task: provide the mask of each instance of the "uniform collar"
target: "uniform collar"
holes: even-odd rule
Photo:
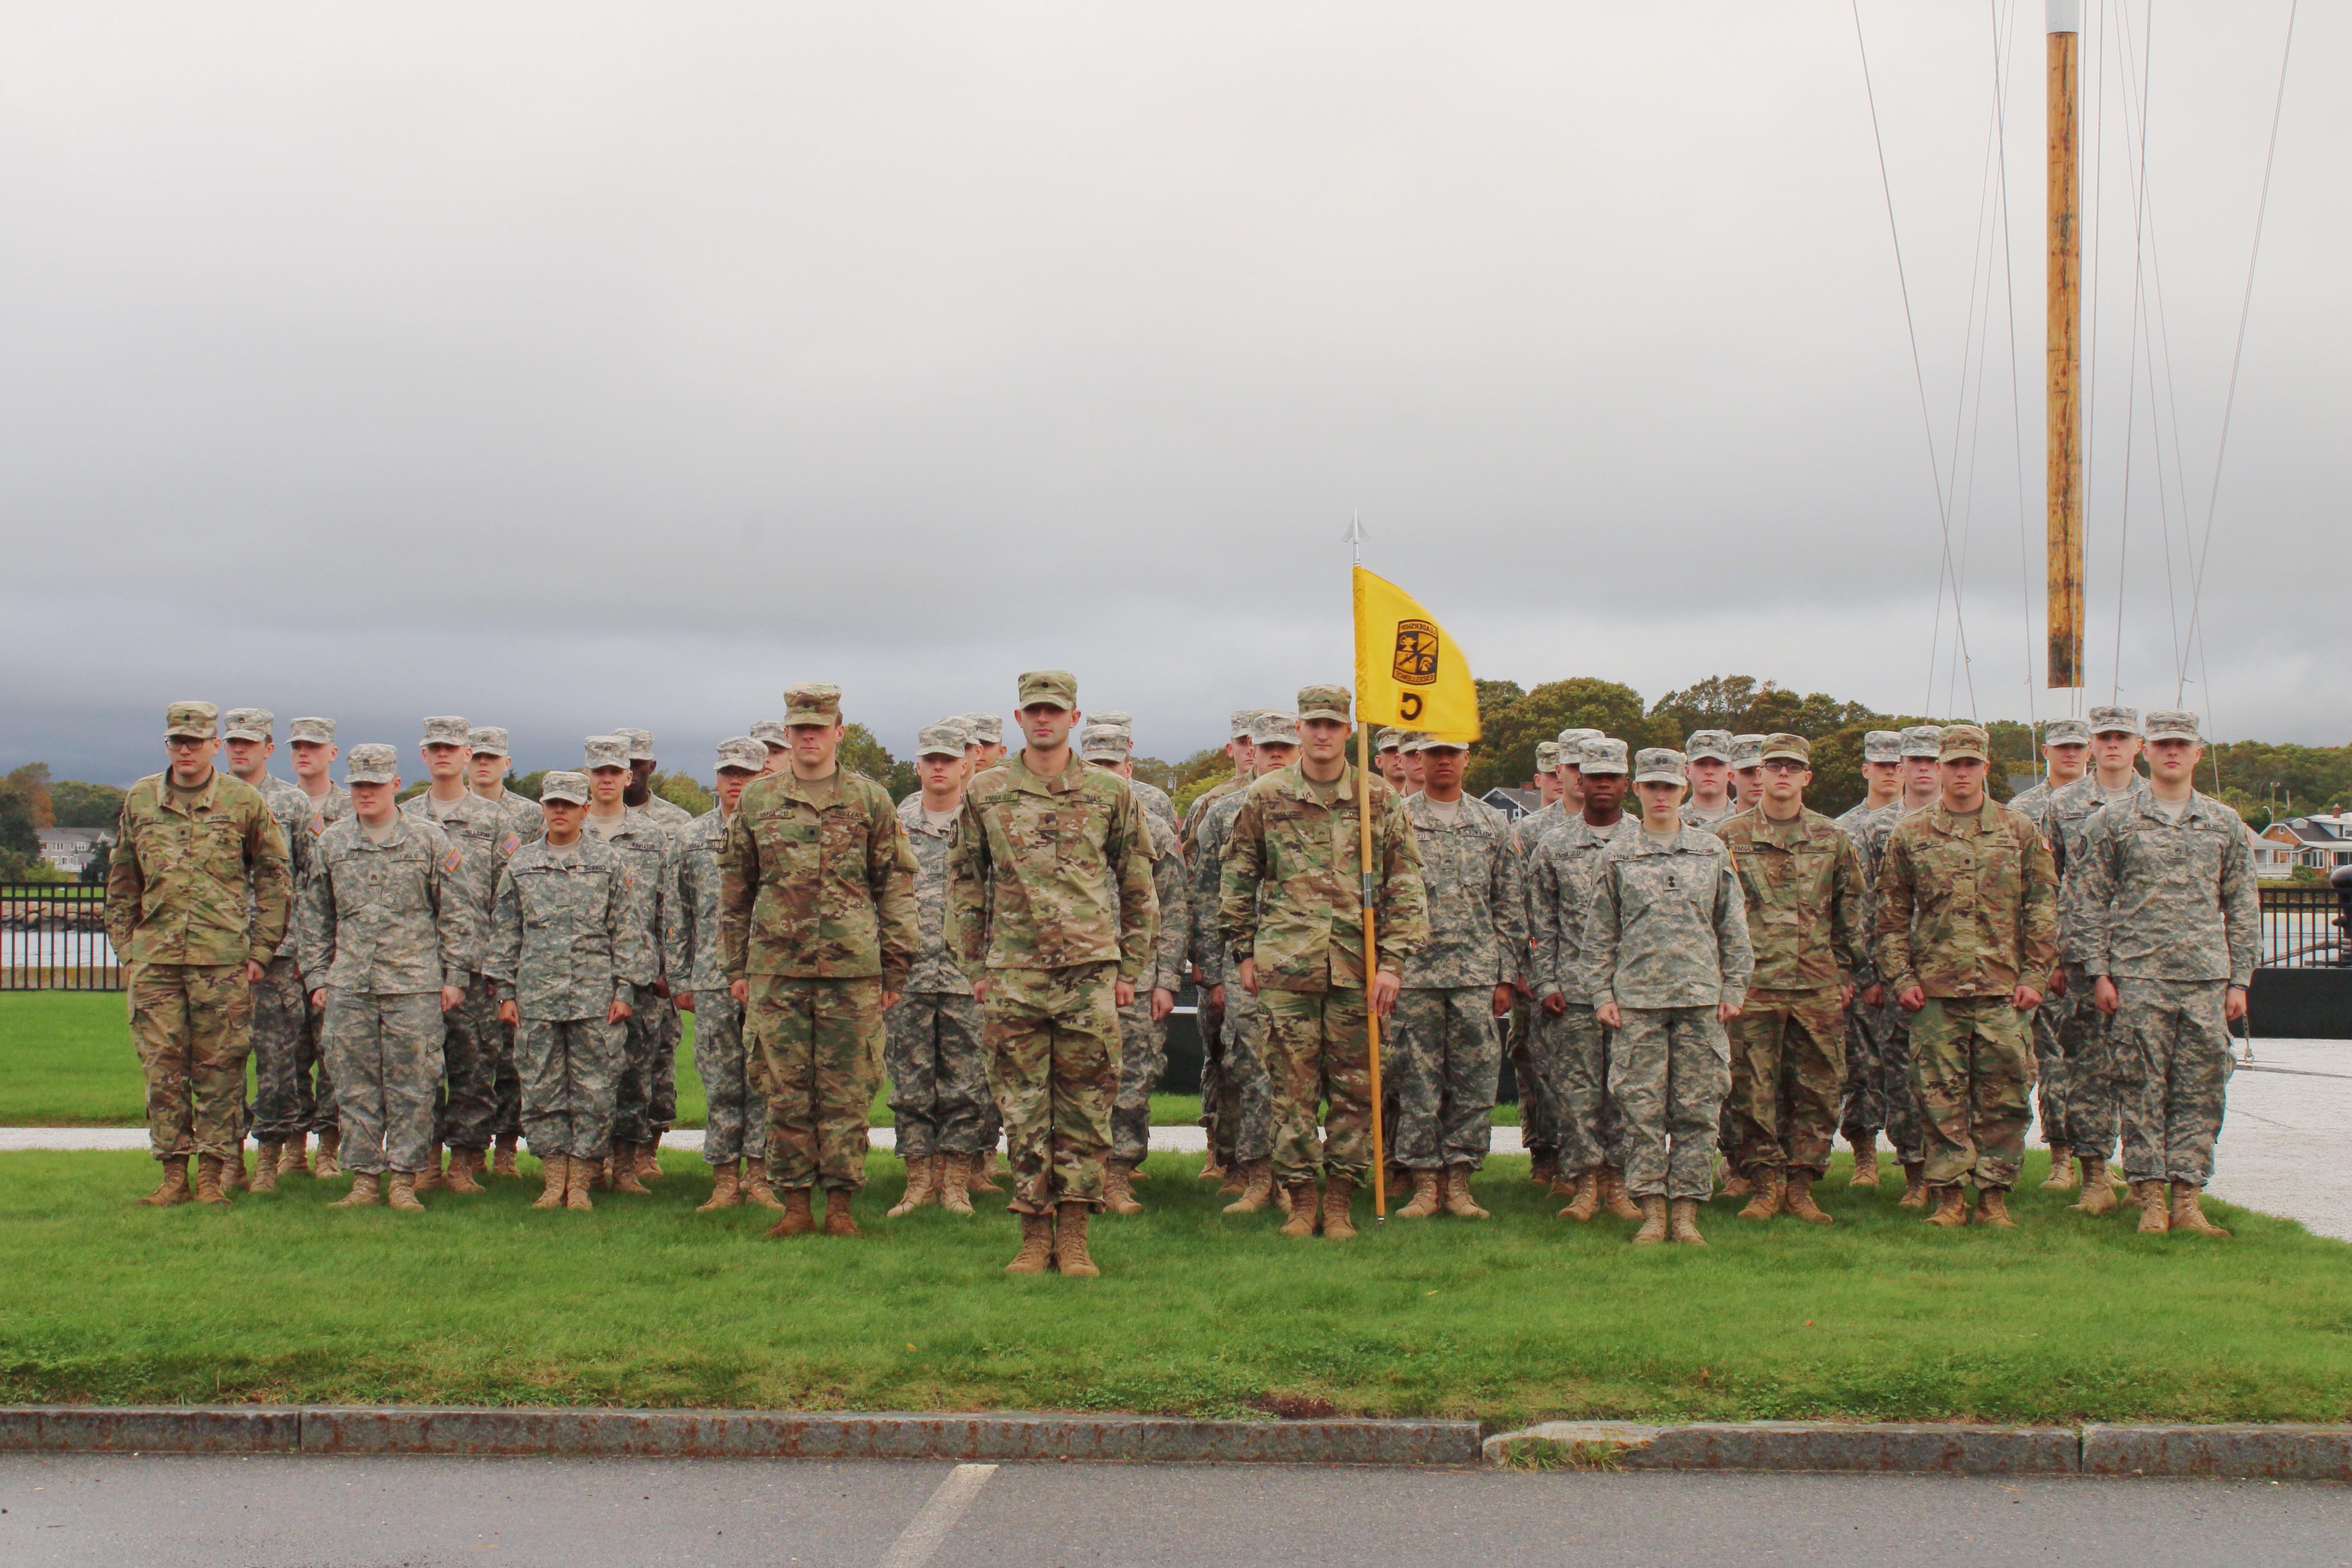
[[[1281,772],[1286,788],[1302,801],[1320,801],[1318,786],[1305,777],[1299,763],[1295,762]],[[1335,800],[1352,803],[1355,798],[1355,783],[1357,773],[1352,763],[1346,763],[1337,784]],[[1412,797],[1405,797],[1408,805]]]
[[[1009,754],[1004,763],[1013,788],[1047,795],[1061,795],[1081,791],[1084,787],[1088,772],[1099,772],[1089,767],[1072,747],[1061,773],[1049,778],[1032,770],[1026,763],[1026,747]]]
[[[215,765],[212,770],[205,784],[188,804],[187,814],[192,816],[210,810],[215,805],[224,771]],[[173,783],[168,768],[162,776],[161,806],[167,811],[178,808],[182,792],[180,787]]]
[[[1947,837],[1956,837],[1985,834],[1990,827],[1992,808],[1997,805],[1988,795],[1975,815],[1975,826],[1965,834],[1958,818],[1939,798],[1927,812],[1936,830]]]

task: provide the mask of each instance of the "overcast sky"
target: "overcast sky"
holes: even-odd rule
[[[1171,758],[1222,740],[1223,714],[1349,672],[1345,525],[1360,510],[1370,564],[1417,593],[1492,678],[1608,677],[1655,696],[1706,674],[1739,671],[1902,710],[2048,715],[2066,700],[2041,689],[2042,7],[1863,0],[1864,18],[1972,661],[1954,682],[1941,527],[1851,9],[1844,0],[1673,5],[9,5],[0,18],[0,758],[121,783],[159,766],[162,707],[184,696],[340,720],[342,740],[414,743],[427,712],[509,725],[521,767],[574,764],[582,733],[638,723],[697,773],[795,679],[827,679],[896,751],[940,713],[1010,707],[1021,668],[1075,668],[1084,706],[1132,710],[1142,750]],[[2085,50],[2105,59],[2093,475],[2090,700],[2171,703],[2192,544],[2202,537],[2286,17],[2284,0],[2142,4]],[[2352,7],[2302,12],[2201,610],[2211,637],[2187,694],[2222,735],[2342,744],[2352,731],[2347,529]],[[2142,289],[2161,283],[2157,389],[2129,389],[2138,107],[2125,105],[2125,59],[2148,84]],[[2006,153],[2013,246],[1982,244],[1988,156]],[[1995,36],[2018,51],[2003,146],[1992,141]],[[2126,412],[2137,415],[2117,670],[2118,542]]]

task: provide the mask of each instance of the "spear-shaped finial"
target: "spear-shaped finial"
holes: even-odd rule
[[[1360,564],[1360,546],[1365,534],[1360,522],[1360,512],[1352,512],[1349,528],[1344,537],[1351,545],[1351,563]]]

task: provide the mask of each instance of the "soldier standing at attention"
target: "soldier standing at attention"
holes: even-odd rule
[[[1000,763],[1008,752],[1003,741],[1003,723],[1001,717],[992,713],[974,712],[962,715],[959,718],[981,747],[980,770],[984,771]]]
[[[693,814],[656,793],[651,784],[658,765],[654,748],[654,737],[649,731],[622,727],[612,731],[629,742],[630,782],[625,795],[625,805],[646,815],[667,831],[681,828],[696,820]]]
[[[1881,868],[1876,920],[1878,971],[1911,1015],[1910,1071],[1926,1137],[1925,1177],[1933,1206],[1929,1222],[1948,1228],[1971,1223],[1960,1184],[1972,1176],[1980,1194],[1975,1223],[2013,1228],[2004,1203],[2021,1163],[2031,1066],[2024,1018],[2042,1000],[2038,988],[2054,962],[2057,887],[2050,852],[2028,819],[1989,799],[1983,791],[1990,748],[1982,729],[1960,723],[1941,731],[1943,788],[1938,805],[1904,819],[1889,840]]]
[[[468,882],[465,856],[428,817],[399,808],[396,752],[389,745],[363,744],[353,747],[346,771],[354,813],[320,836],[317,863],[300,890],[300,963],[311,1000],[325,1010],[325,1046],[334,1064],[345,1165],[355,1174],[352,1189],[333,1206],[373,1206],[388,1177],[387,1203],[394,1211],[421,1212],[415,1186],[436,1147],[436,1094],[443,1076],[445,1016],[463,1007],[479,969],[484,910]]]
[[[638,934],[628,949],[638,967],[630,977],[637,987],[624,1038],[624,1062],[616,1093],[608,1181],[614,1190],[642,1194],[648,1165],[657,1176],[657,1145],[675,1114],[675,1056],[661,1023],[668,988],[663,980],[660,934],[665,916],[662,900],[667,883],[669,833],[649,816],[625,805],[633,780],[627,739],[615,735],[586,737],[583,757],[591,795],[584,829],[615,852],[628,868],[632,914]]]
[[[320,1044],[322,1011],[309,1005],[306,993],[290,1093],[295,1108],[279,1157],[279,1174],[312,1174],[305,1134],[319,1136],[318,1177],[339,1175],[340,1123],[334,1110],[331,1077]],[[311,863],[317,840],[329,826],[351,813],[349,792],[332,782],[329,769],[338,756],[333,720],[305,716],[289,723],[289,746],[294,761],[295,784],[302,795],[302,817],[288,838],[291,868],[297,886]]]
[[[1848,1005],[1846,1020],[1846,1089],[1840,1130],[1853,1152],[1854,1164],[1850,1186],[1875,1187],[1880,1180],[1877,1139],[1887,1120],[1881,1075],[1881,1019],[1886,998],[1882,982],[1867,982]],[[1874,931],[1878,845],[1871,833],[1876,814],[1897,802],[1902,787],[1901,734],[1897,731],[1870,731],[1864,737],[1862,771],[1866,788],[1866,797],[1835,819],[1855,848],[1864,879],[1864,933]]]
[[[1412,743],[1414,731],[1398,731],[1398,757],[1402,787],[1401,793],[1405,798],[1418,792],[1424,786],[1422,763]]]
[[[1508,1013],[1519,989],[1528,947],[1524,862],[1502,814],[1462,790],[1469,748],[1432,737],[1421,743],[1424,791],[1406,803],[1406,814],[1415,837],[1428,910],[1429,938],[1400,966],[1401,988],[1395,1012],[1398,1162],[1410,1171],[1414,1192],[1399,1216],[1428,1217],[1440,1209],[1463,1219],[1490,1217],[1471,1195],[1470,1181],[1488,1152],[1501,1057],[1496,1020]]]
[[[1196,988],[1195,1026],[1202,1050],[1200,1088],[1202,1116],[1209,1147],[1198,1177],[1202,1180],[1225,1182],[1233,1169],[1233,1090],[1223,1061],[1222,985],[1207,977],[1213,965],[1204,963],[1202,954],[1215,947],[1213,896],[1207,909],[1190,901],[1189,973]],[[1255,776],[1251,726],[1255,710],[1239,710],[1229,714],[1229,739],[1223,750],[1232,766],[1231,774],[1195,798],[1184,816],[1180,841],[1189,862],[1188,876],[1196,889],[1202,867],[1198,834],[1207,811],[1245,786]]]
[[[982,1142],[992,1110],[981,1004],[946,946],[949,858],[967,785],[965,756],[971,742],[960,720],[922,729],[914,762],[920,788],[896,808],[917,865],[913,888],[919,944],[903,994],[887,1014],[885,1057],[898,1154],[908,1170],[904,1197],[887,1212],[894,1218],[929,1203],[969,1215],[971,1180],[992,1145]]]
[[[1320,1229],[1334,1240],[1354,1236],[1349,1203],[1370,1168],[1371,1117],[1381,1110],[1370,1100],[1369,1024],[1393,1012],[1403,966],[1429,939],[1429,919],[1415,837],[1403,805],[1389,786],[1362,777],[1347,762],[1351,693],[1342,685],[1311,685],[1298,693],[1301,753],[1296,764],[1259,779],[1243,798],[1224,856],[1220,922],[1232,972],[1267,1014],[1266,1056],[1273,1093],[1273,1176],[1292,1200],[1283,1235],[1304,1238],[1318,1229],[1317,1176],[1327,1175],[1319,1209]],[[1360,852],[1359,790],[1368,792],[1373,844],[1369,866]],[[1376,912],[1377,971],[1368,968],[1363,922],[1367,897]],[[1317,1107],[1328,1100],[1324,1147],[1317,1146]]]
[[[1927,1137],[1912,1073],[1912,1012],[1900,1005],[1882,966],[1877,991],[1878,1090],[1885,1131],[1906,1181],[1898,1206],[1922,1209],[1929,1201],[1926,1171]],[[1880,810],[1869,826],[1870,844],[1863,857],[1873,885],[1874,960],[1878,877],[1892,834],[1902,820],[1933,807],[1941,794],[1941,727],[1931,724],[1907,727],[1899,733],[1903,793],[1894,804]]]
[[[1540,763],[1549,746],[1552,801],[1513,826],[1513,841],[1523,860],[1522,885],[1528,898],[1527,927],[1531,938],[1530,957],[1523,971],[1521,1005],[1513,1013],[1511,1055],[1518,1100],[1523,1146],[1530,1156],[1529,1181],[1564,1194],[1559,1159],[1570,1136],[1564,1129],[1555,1089],[1561,1070],[1558,1057],[1563,1047],[1557,1016],[1534,1005],[1533,982],[1538,976],[1531,944],[1541,917],[1535,904],[1535,864],[1541,842],[1555,828],[1577,818],[1585,803],[1580,764],[1585,741],[1602,738],[1599,731],[1570,727],[1537,749]]]
[[[957,720],[971,734],[978,751],[967,754],[972,759],[965,780],[967,791],[979,773],[999,764],[1008,752],[1003,742],[1003,720],[997,714],[982,712],[961,714]],[[982,1154],[973,1162],[970,1191],[995,1193],[1003,1190],[992,1178],[992,1168],[1009,1174],[1010,1167],[998,1145],[1003,1134],[1003,1109],[995,1098],[992,1082],[982,1134]]]
[[[307,1008],[290,920],[289,932],[255,987],[251,1033],[254,1083],[249,1122],[259,1152],[249,1186],[258,1194],[275,1190],[285,1143],[302,1135],[305,1126],[297,1079]],[[240,707],[224,715],[225,748],[231,774],[261,794],[288,844],[290,871],[299,889],[304,863],[301,842],[310,800],[299,787],[269,774],[267,763],[274,752],[274,715],[263,709]],[[241,1148],[225,1173],[231,1186],[245,1184]]]
[[[720,858],[721,964],[761,1058],[769,1113],[768,1173],[786,1205],[770,1237],[794,1237],[817,1229],[811,1193],[820,1184],[825,1188],[824,1234],[856,1236],[851,1197],[865,1183],[868,1112],[881,1069],[885,1014],[905,987],[920,944],[914,890],[916,863],[887,794],[879,784],[840,767],[837,753],[844,732],[838,687],[804,682],[786,689],[786,724],[793,743],[789,767],[746,788],[730,822]]]
[[[1735,811],[1753,810],[1761,798],[1764,785],[1763,750],[1767,737],[1759,734],[1734,735],[1731,758],[1732,798]]]
[[[592,785],[583,773],[551,770],[541,781],[542,835],[508,858],[496,898],[488,971],[496,987],[501,1020],[514,1028],[524,1125],[530,1151],[543,1164],[544,1190],[532,1207],[590,1210],[593,1178],[610,1154],[617,1084],[624,1062],[624,1029],[638,989],[632,978],[649,963],[635,948],[646,939],[636,911],[629,866],[598,837],[583,829]]]
[[[1402,732],[1391,727],[1382,727],[1374,734],[1374,767],[1401,798],[1410,788],[1402,752]]]
[[[2233,809],[2193,789],[2194,770],[2202,754],[2197,714],[2159,710],[2147,715],[2146,746],[2150,769],[2147,794],[2109,804],[2090,817],[2065,891],[2095,1007],[2112,1018],[2121,1095],[2124,1170],[2141,1208],[2140,1231],[2227,1235],[2202,1214],[2199,1196],[2210,1179],[2232,1062],[2227,1025],[2245,1016],[2251,975],[2261,955],[2261,914],[2245,827]]]
[[[656,984],[650,1005],[640,1009],[639,1016],[653,1039],[654,1076],[648,1087],[645,1122],[631,1126],[632,1117],[623,1116],[622,1129],[636,1140],[639,1178],[656,1181],[663,1175],[658,1160],[659,1140],[675,1121],[677,1055],[683,1039],[683,1026],[667,975]],[[614,731],[629,742],[631,778],[624,803],[672,837],[693,822],[694,815],[656,793],[651,785],[657,765],[651,731],[632,728]],[[634,1108],[636,1081],[625,1079],[625,1111]],[[656,925],[655,945],[661,946]],[[667,920],[666,909],[656,918]]]
[[[1119,1017],[1158,961],[1158,914],[1148,822],[1123,780],[1081,763],[1068,742],[1078,718],[1074,675],[1053,669],[1028,671],[1019,679],[1019,721],[1027,743],[1021,752],[980,774],[968,791],[950,862],[949,945],[982,1001],[992,1081],[1013,1152],[1013,1211],[1021,1215],[1022,1244],[1007,1272],[1035,1274],[1053,1263],[1066,1276],[1095,1277],[1087,1234],[1090,1212],[1101,1205],[1118,1075]]]
[[[1832,1223],[1812,1199],[1811,1187],[1826,1172],[1835,1137],[1845,1063],[1843,1010],[1859,984],[1871,980],[1864,883],[1859,856],[1832,819],[1803,807],[1803,790],[1811,780],[1809,742],[1801,736],[1778,732],[1762,742],[1763,795],[1756,809],[1736,814],[1720,830],[1742,887],[1755,963],[1743,1009],[1732,1028],[1731,1100],[1736,1166],[1748,1178],[1753,1197],[1740,1217],[1765,1220],[1782,1211],[1815,1224]]]
[[[1683,755],[1691,794],[1680,809],[1681,821],[1689,826],[1706,827],[1728,816],[1737,808],[1729,795],[1730,762],[1733,736],[1727,731],[1703,730],[1693,732],[1687,739]]]
[[[468,730],[467,742],[471,756],[467,768],[473,794],[499,807],[504,816],[507,831],[500,843],[500,854],[509,856],[520,846],[540,837],[545,829],[540,804],[506,787],[505,779],[511,766],[508,731],[497,726],[475,726]],[[492,1012],[498,1048],[493,1093],[496,1101],[495,1148],[489,1173],[498,1177],[517,1177],[516,1152],[520,1136],[520,1082],[514,1060],[512,1026],[497,1021]]]
[[[1199,825],[1206,810],[1216,802],[1245,788],[1255,775],[1252,727],[1257,710],[1234,710],[1229,715],[1229,738],[1223,748],[1232,768],[1229,775],[1196,797],[1185,813],[1181,827],[1181,838],[1189,855],[1195,842]]]
[[[782,720],[762,720],[754,722],[750,729],[751,737],[761,743],[766,756],[765,774],[772,775],[788,767],[791,748],[788,731]]]
[[[1534,771],[1531,780],[1538,795],[1538,812],[1558,803],[1560,792],[1557,773],[1558,744],[1555,740],[1538,742],[1535,752]]]
[[[1148,781],[1135,778],[1132,763],[1133,723],[1131,715],[1124,711],[1111,710],[1096,713],[1087,718],[1081,734],[1082,753],[1085,732],[1099,728],[1115,733],[1121,743],[1118,769],[1147,815],[1159,819],[1173,836],[1181,836],[1181,823],[1167,793]]]
[[[2032,1034],[2036,1067],[2036,1107],[2044,1142],[2049,1145],[2050,1169],[2042,1185],[2044,1190],[2069,1191],[2079,1185],[2080,1173],[2064,1142],[2067,1071],[2062,1041],[2066,1016],[2082,1000],[2068,992],[2063,952],[2060,965],[2049,978],[2042,1003],[2034,1013]],[[2049,808],[2053,795],[2087,772],[2090,734],[2086,721],[2064,717],[2048,721],[2043,728],[2044,778],[2010,801],[2011,808],[2028,817],[2050,843]],[[2062,873],[2061,929],[2066,924]]]
[[[1723,842],[1708,830],[1685,825],[1680,815],[1687,776],[1681,753],[1647,748],[1637,755],[1635,783],[1643,808],[1639,831],[1614,838],[1601,849],[1584,933],[1584,980],[1599,1024],[1615,1032],[1610,1047],[1610,1089],[1623,1116],[1627,1184],[1643,1217],[1634,1243],[1705,1243],[1696,1223],[1696,1206],[1713,1194],[1713,1142],[1728,1082],[1728,1046],[1724,1026],[1741,1015],[1753,958],[1738,879]]]
[[[120,963],[129,970],[131,1026],[146,1082],[151,1150],[163,1167],[163,1179],[143,1203],[155,1207],[189,1201],[188,1158],[199,1161],[194,1197],[211,1205],[230,1201],[223,1186],[229,1164],[241,1160],[244,1070],[253,1009],[253,992],[283,938],[289,914],[290,876],[285,840],[260,793],[214,769],[218,714],[213,703],[171,703],[166,717],[167,771],[140,780],[126,795],[110,859],[105,908],[108,938]]]

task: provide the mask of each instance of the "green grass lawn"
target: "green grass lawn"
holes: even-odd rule
[[[0,1401],[328,1401],[971,1410],[1005,1407],[1237,1415],[1271,1411],[1465,1415],[1507,1424],[1540,1417],[2343,1421],[2352,1416],[2352,1247],[2215,1204],[2231,1241],[2137,1237],[2124,1219],[2083,1220],[2033,1189],[2041,1161],[2030,1160],[2016,1233],[1938,1233],[1892,1204],[1898,1189],[1826,1194],[1837,1227],[1738,1223],[1724,1200],[1705,1214],[1709,1247],[1630,1248],[1626,1224],[1557,1222],[1517,1160],[1497,1160],[1478,1188],[1493,1222],[1394,1221],[1350,1244],[1279,1239],[1275,1215],[1226,1218],[1186,1157],[1154,1157],[1144,1216],[1097,1225],[1099,1281],[1003,1276],[1017,1231],[998,1200],[977,1217],[881,1217],[902,1183],[898,1162],[876,1155],[856,1239],[764,1240],[765,1210],[690,1215],[709,1186],[698,1162],[675,1153],[654,1196],[602,1195],[593,1215],[530,1211],[536,1183],[502,1182],[480,1198],[432,1194],[424,1216],[329,1209],[346,1184],[301,1180],[227,1210],[136,1208],[154,1166],[139,1154],[0,1154]]]

